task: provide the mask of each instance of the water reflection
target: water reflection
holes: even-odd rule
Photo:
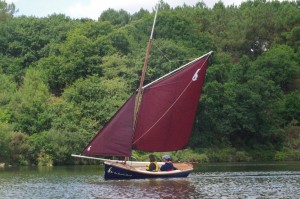
[[[115,198],[119,199],[126,198],[181,198],[189,198],[220,199],[255,198],[260,199],[271,198],[300,199],[300,161],[298,164],[294,164],[292,169],[288,166],[280,170],[276,166],[271,165],[268,170],[263,165],[263,170],[253,168],[262,168],[250,164],[249,169],[246,165],[240,166],[227,164],[222,166],[218,164],[206,165],[202,165],[187,178],[167,179],[129,180],[115,180],[105,181],[103,178],[103,167],[97,166],[76,166],[64,167],[42,168],[31,168],[27,167],[17,168],[8,168],[0,170],[0,199],[13,198]]]
[[[177,179],[159,179],[137,180],[131,180],[109,181],[105,181],[97,184],[99,185],[98,190],[99,190],[98,194],[94,194],[93,196],[101,198],[103,197],[112,198],[198,198],[197,193],[194,186],[191,182],[191,178],[179,178]],[[108,191],[104,194],[100,190],[105,190]]]

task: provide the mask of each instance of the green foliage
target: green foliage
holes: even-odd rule
[[[10,108],[13,113],[12,120],[15,124],[15,130],[24,132],[30,135],[30,134],[37,133],[50,128],[50,119],[48,111],[47,101],[50,96],[48,92],[48,88],[44,82],[44,77],[42,72],[32,68],[27,70],[26,76],[24,78],[23,86],[17,92],[14,96],[10,103]]]
[[[280,101],[277,103],[280,103],[280,109],[278,109],[279,114],[281,114],[283,118],[284,118],[286,122],[292,122],[296,125],[298,125],[300,120],[300,95],[299,91],[295,91],[288,94]]]
[[[181,162],[179,161],[186,162],[191,162],[204,163],[209,162],[209,159],[207,155],[203,153],[197,153],[189,149],[185,149],[187,150],[178,151],[172,156],[174,161],[176,161]]]
[[[254,63],[253,70],[260,71],[257,73],[265,78],[274,81],[276,85],[279,85],[285,92],[287,89],[287,85],[297,77],[297,73],[300,73],[299,65],[296,61],[295,55],[292,48],[288,46],[284,45],[274,45],[266,52],[261,55]]]
[[[10,102],[14,93],[16,92],[16,84],[12,79],[10,76],[4,74],[0,74],[0,106],[5,109]]]
[[[294,119],[285,127],[285,132],[286,134],[285,139],[284,146],[282,150],[277,152],[275,155],[274,159],[277,160],[281,161],[292,160],[296,160],[296,161],[300,160],[300,132],[299,121],[298,121]]]
[[[115,48],[120,52],[125,55],[127,55],[129,53],[130,49],[130,44],[127,37],[127,33],[125,32],[117,31],[119,32],[114,32],[109,35],[109,39],[111,40],[111,45]]]
[[[43,151],[41,151],[38,158],[38,166],[45,166],[49,167],[53,166],[53,161],[51,156],[47,154]]]
[[[29,164],[28,159],[29,144],[28,143],[28,135],[25,134],[20,132],[16,132],[11,134],[9,140],[9,148],[11,155],[10,153],[10,158],[9,162],[19,165],[27,165]]]
[[[187,49],[183,46],[179,46],[174,42],[176,41],[168,40],[157,40],[154,44],[151,55],[150,54],[148,66],[149,65],[146,82],[149,82],[162,76],[174,70],[180,66],[184,63],[185,63],[191,60],[188,59],[191,58],[189,53]]]
[[[146,16],[144,15],[149,15],[149,11],[142,8],[136,13],[135,13],[131,16],[133,20],[138,20],[143,18],[144,17]]]
[[[83,117],[91,118],[103,125],[105,121],[107,121],[118,108],[123,104],[129,93],[125,81],[121,78],[116,78],[111,80],[101,79],[96,76],[92,76],[86,79],[80,79],[70,88],[66,89],[62,97],[68,101],[79,107],[80,110]]]
[[[252,158],[247,152],[243,151],[237,151],[236,149],[232,148],[224,148],[220,150],[209,149],[206,153],[208,157],[211,162],[247,162],[251,160]]]
[[[300,111],[299,85],[300,70],[299,25],[300,21],[299,2],[287,2],[256,0],[243,2],[240,6],[226,6],[220,1],[209,9],[202,1],[191,7],[185,5],[172,8],[166,3],[161,1],[150,55],[145,83],[148,83],[208,51],[215,50],[208,69],[190,144],[191,149],[172,153],[173,161],[195,161],[199,162],[216,161],[283,160],[299,160],[299,131]],[[14,5],[0,0],[0,161],[16,164],[29,165],[73,164],[75,160],[70,157],[70,153],[79,153],[99,129],[118,109],[137,87],[153,20],[153,12],[142,10],[132,15],[126,11],[110,9],[102,13],[97,21],[85,19],[76,20],[63,15],[54,14],[44,18],[13,16],[17,11]],[[134,152],[138,159],[148,160],[148,153]],[[159,160],[161,153],[154,153]]]
[[[82,144],[86,144],[86,139],[83,139],[83,133],[79,136],[74,136],[74,132],[60,131],[50,130],[52,131],[47,131],[37,134],[30,136],[29,141],[30,145],[29,149],[30,153],[30,159],[31,163],[43,166],[50,166],[53,164],[59,165],[60,164],[65,164],[72,163],[73,160],[70,156],[70,154],[81,151]]]
[[[299,161],[300,159],[300,150],[289,150],[285,151],[280,151],[275,154],[274,160],[279,161]]]
[[[0,162],[9,162],[11,157],[11,149],[9,146],[10,139],[12,135],[13,131],[13,127],[9,123],[0,121],[0,126],[0,146]]]
[[[13,16],[17,11],[15,7],[15,4],[13,3],[8,4],[5,0],[0,0],[0,24],[3,21],[5,21],[13,17]]]
[[[114,25],[124,25],[128,23],[130,19],[130,14],[124,10],[122,9],[118,11],[117,11],[113,9],[109,8],[109,9],[103,12],[100,16],[98,20],[101,21],[108,21]]]

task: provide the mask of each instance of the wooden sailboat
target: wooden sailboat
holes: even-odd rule
[[[164,76],[144,86],[143,83],[147,66],[148,56],[150,49],[157,12],[156,12],[151,34],[147,49],[140,85],[138,92],[133,94],[103,128],[97,134],[82,152],[86,156],[76,155],[72,155],[76,157],[88,157],[92,159],[97,159],[104,160],[105,170],[105,179],[130,179],[153,178],[187,177],[193,169],[193,165],[186,163],[173,163],[177,170],[171,171],[160,171],[156,172],[146,171],[146,166],[148,162],[124,161],[109,160],[98,158],[94,158],[94,156],[106,156],[131,157],[131,150],[137,150],[149,152],[165,152],[181,150],[187,147],[191,134],[195,116],[205,76],[206,68],[212,51],[184,65]],[[164,164],[160,161],[159,165]]]

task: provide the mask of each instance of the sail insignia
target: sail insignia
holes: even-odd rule
[[[197,81],[198,77],[198,74],[200,70],[199,68],[195,73],[192,79],[192,81]]]

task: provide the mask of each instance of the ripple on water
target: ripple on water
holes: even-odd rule
[[[12,198],[147,198],[207,198],[211,199],[218,198],[230,199],[241,198],[281,198],[300,199],[300,171],[252,172],[204,172],[192,173],[188,178],[172,179],[134,180],[117,180],[105,181],[98,169],[84,172],[74,169],[71,171],[67,171],[62,168],[57,168],[52,171],[47,173],[38,171],[24,172],[4,172],[0,171],[0,199]]]
[[[290,198],[294,199],[300,198],[300,172],[288,172],[226,172],[202,173],[198,173],[192,176],[196,180],[193,180],[195,186],[197,191],[202,198]]]

